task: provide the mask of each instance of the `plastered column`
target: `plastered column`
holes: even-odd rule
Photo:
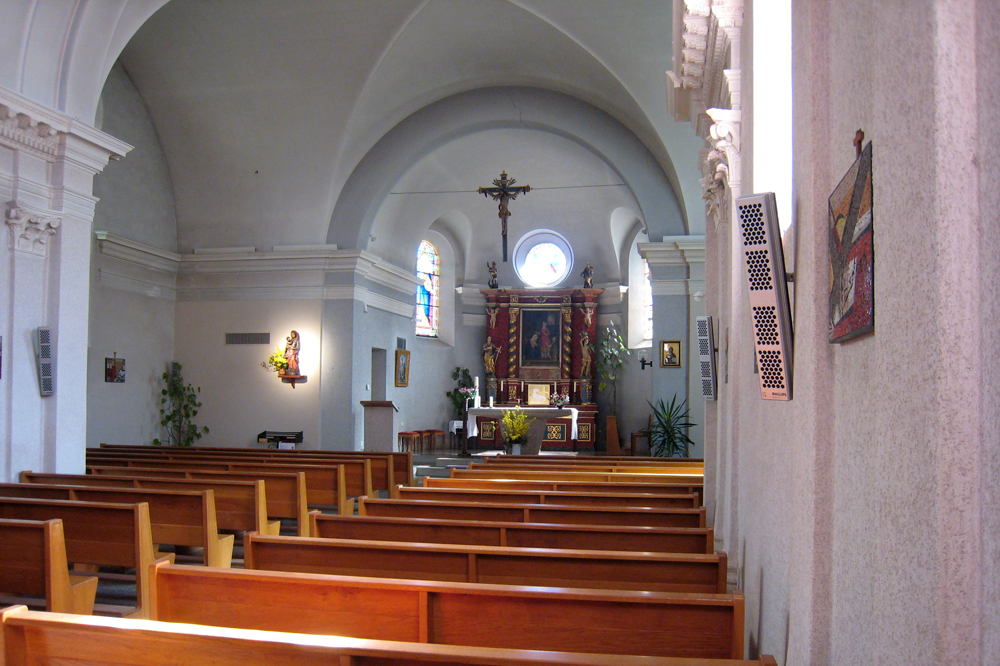
[[[5,90],[0,88],[0,192],[4,199],[7,239],[2,266],[7,288],[0,302],[4,353],[0,400],[0,478],[11,482],[22,469],[78,473],[83,472],[86,434],[87,362],[91,236],[96,199],[92,195],[92,179],[112,158],[126,155],[130,146],[80,122]],[[43,397],[39,394],[33,338],[36,328],[48,325],[54,338],[55,395]]]

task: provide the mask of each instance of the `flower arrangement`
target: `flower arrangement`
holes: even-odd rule
[[[564,391],[560,393],[558,392],[551,394],[550,399],[550,403],[558,408],[562,408],[563,407],[570,402],[570,397],[568,393]]]
[[[474,387],[459,387],[457,390],[464,400],[470,400],[475,398],[477,394],[477,389]]]
[[[288,368],[288,361],[284,354],[284,350],[279,346],[277,350],[269,355],[266,360],[261,363],[262,367],[269,371],[280,372]]]
[[[505,410],[500,419],[501,431],[504,439],[508,444],[519,443],[524,443],[529,427],[535,420],[535,418],[528,419],[528,418],[518,405],[514,410]]]

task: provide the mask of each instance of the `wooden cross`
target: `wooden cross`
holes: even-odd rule
[[[514,186],[516,181],[512,178],[508,179],[506,172],[502,171],[501,176],[493,181],[493,187],[481,187],[476,191],[487,197],[499,202],[498,213],[502,223],[503,255],[503,261],[508,262],[507,249],[507,222],[510,215],[508,204],[520,194],[530,192],[530,185]]]

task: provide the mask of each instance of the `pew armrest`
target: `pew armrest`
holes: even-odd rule
[[[86,615],[92,615],[94,608],[98,581],[97,577],[71,573],[69,576],[71,599],[72,613]]]

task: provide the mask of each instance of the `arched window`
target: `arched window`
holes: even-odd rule
[[[416,335],[426,337],[438,337],[440,321],[440,256],[433,244],[427,241],[421,241],[417,253],[416,270],[417,276],[422,282],[418,285],[416,295]]]

